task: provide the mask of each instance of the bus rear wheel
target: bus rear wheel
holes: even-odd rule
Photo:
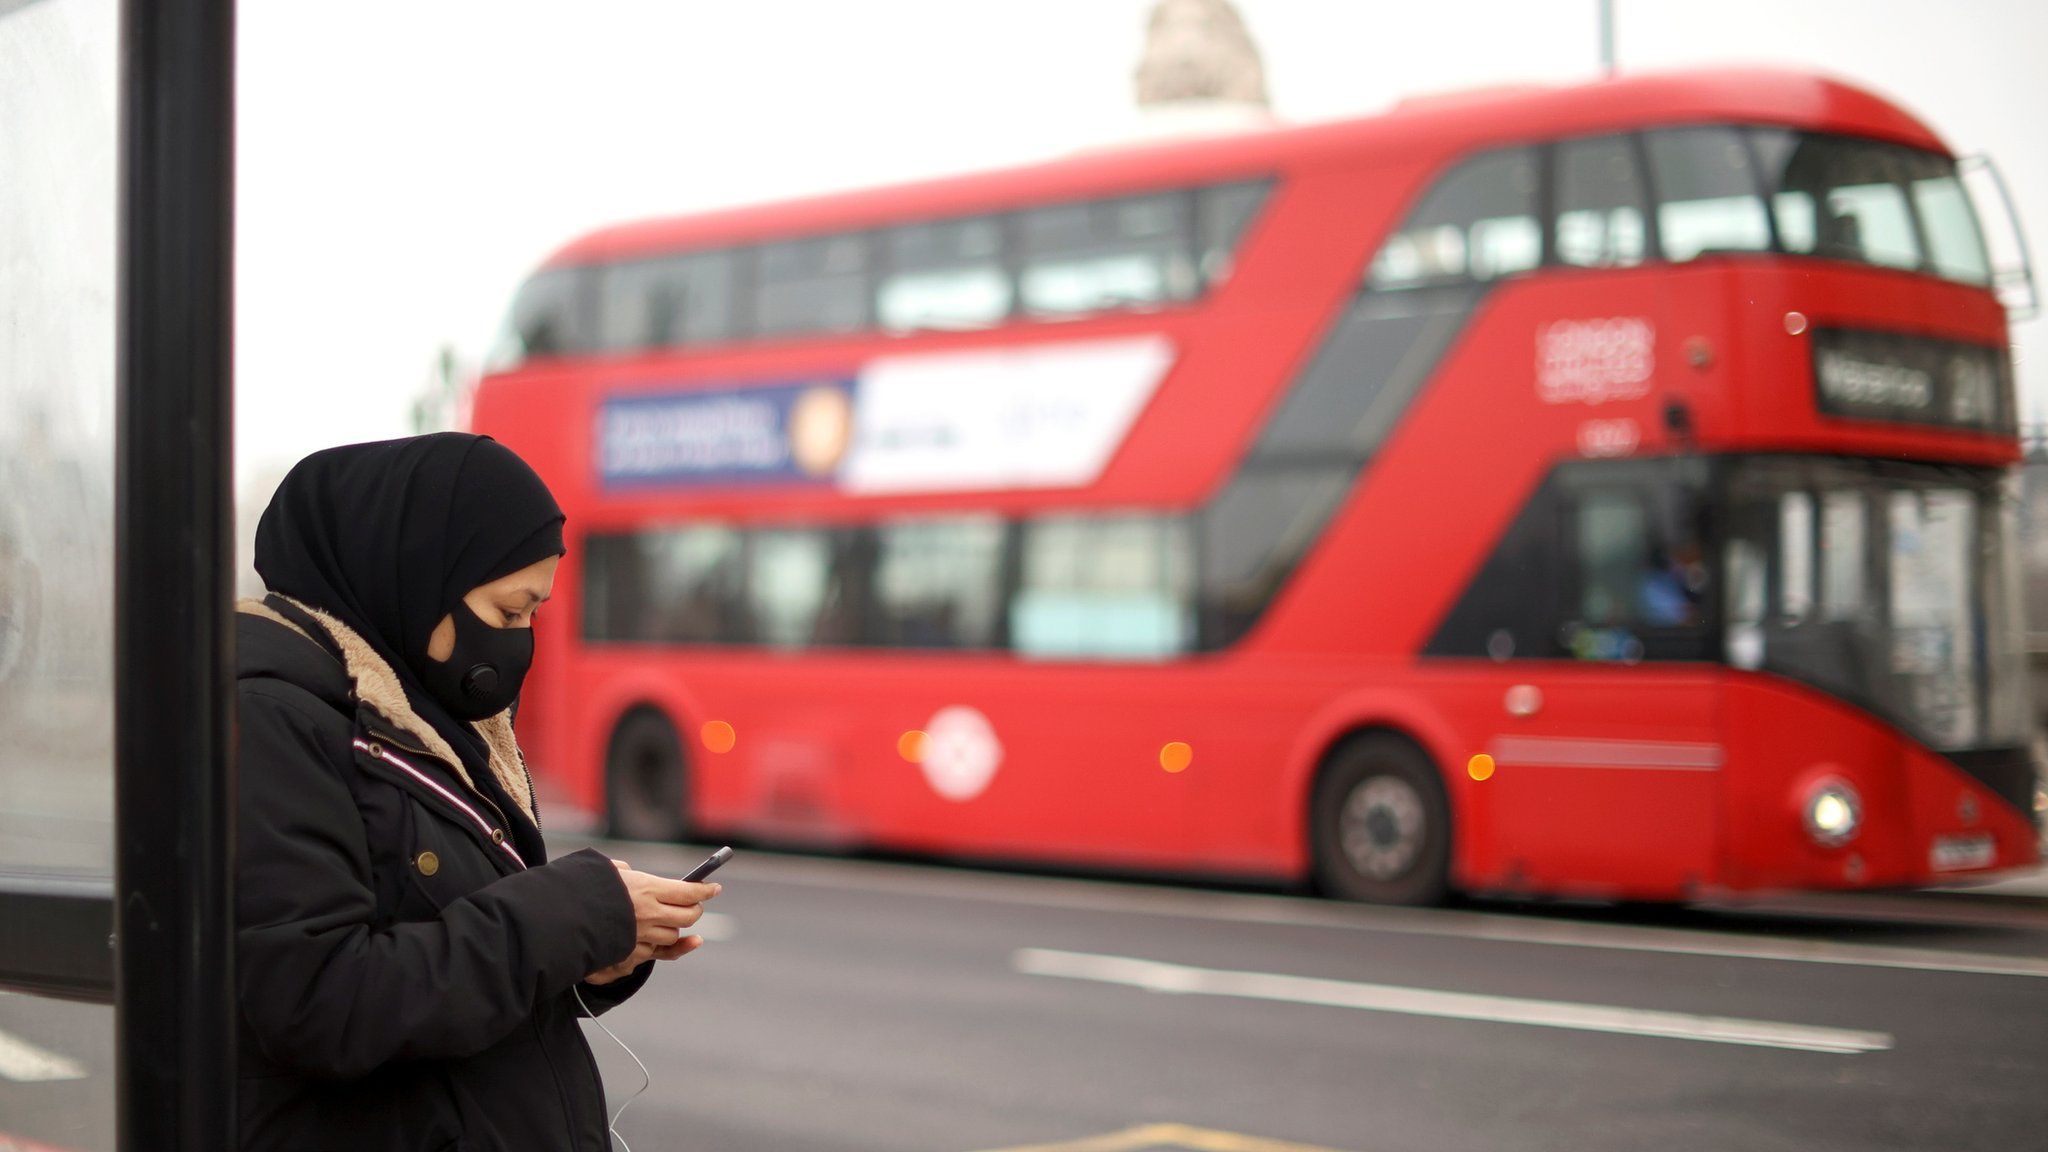
[[[1313,863],[1317,885],[1324,894],[1349,900],[1398,905],[1440,904],[1449,892],[1450,811],[1441,777],[1431,760],[1411,742],[1390,733],[1372,733],[1351,739],[1334,751],[1315,783],[1310,812]]]
[[[607,835],[618,840],[679,841],[688,833],[686,770],[682,746],[674,725],[658,711],[643,707],[627,714],[616,727],[608,746],[606,773]]]

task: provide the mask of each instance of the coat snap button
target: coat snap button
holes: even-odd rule
[[[440,864],[437,854],[432,851],[423,851],[416,857],[415,865],[422,876],[433,876],[438,872]]]
[[[367,752],[373,759],[382,757],[383,751],[382,746],[378,743],[372,742],[368,744]]]
[[[504,832],[500,829],[493,828],[491,832],[491,838],[494,844],[503,844],[505,837]]]

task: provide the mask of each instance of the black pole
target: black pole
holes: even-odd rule
[[[115,626],[117,1137],[122,1152],[225,1152],[236,1145],[231,867],[233,857],[231,384],[234,5],[231,0],[122,0],[120,234],[117,326]]]

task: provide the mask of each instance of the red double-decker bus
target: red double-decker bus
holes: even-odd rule
[[[539,775],[631,836],[702,835],[1088,866],[1304,879],[1352,899],[1421,903],[1452,890],[1664,899],[1764,889],[1906,885],[2033,864],[2039,855],[2008,475],[2018,453],[2006,317],[1957,163],[1932,130],[1872,93],[1806,74],[1710,72],[1419,102],[1370,119],[1090,153],[1029,168],[604,229],[566,245],[522,288],[473,421],[535,462],[568,509],[571,545],[519,720]]]

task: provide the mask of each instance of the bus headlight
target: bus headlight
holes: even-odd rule
[[[1804,809],[1804,822],[1809,838],[1822,847],[1836,847],[1851,841],[1859,830],[1862,816],[1860,797],[1852,786],[1840,779],[1828,779],[1816,785],[1808,795]]]

